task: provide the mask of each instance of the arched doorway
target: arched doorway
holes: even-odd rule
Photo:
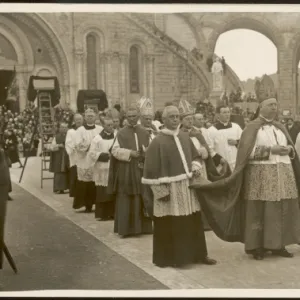
[[[227,19],[220,23],[212,32],[208,40],[208,48],[210,53],[215,54],[220,57],[224,56],[227,65],[230,66],[239,77],[243,84],[243,88],[246,95],[242,98],[254,97],[255,93],[255,82],[257,79],[261,80],[264,74],[270,75],[277,90],[278,88],[278,62],[279,58],[278,53],[278,49],[282,46],[283,42],[281,37],[274,25],[267,21],[261,16],[248,17],[233,15],[229,15]],[[237,99],[239,95],[244,93],[237,93]],[[235,87],[227,87],[232,90]],[[231,92],[227,90],[227,95]],[[246,107],[248,105],[242,104]],[[255,105],[249,105],[254,107]]]
[[[37,75],[37,70],[41,70],[45,65],[52,76],[57,76],[60,84],[62,102],[69,102],[72,95],[70,88],[70,65],[59,38],[53,31],[48,24],[46,20],[38,14],[34,13],[23,13],[19,14],[11,13],[0,14],[0,33],[12,44],[16,57],[7,69],[16,70],[16,81],[18,86],[20,107],[21,111],[25,108],[27,100],[27,89],[30,75]],[[3,62],[0,58],[0,71],[2,68]]]

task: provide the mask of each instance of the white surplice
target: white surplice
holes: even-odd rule
[[[75,139],[75,147],[77,154],[77,159],[76,163],[77,167],[78,180],[86,182],[90,182],[93,181],[93,166],[87,156],[91,143],[94,137],[100,133],[103,129],[103,127],[95,124],[95,128],[87,130],[84,126],[79,127],[76,132]]]

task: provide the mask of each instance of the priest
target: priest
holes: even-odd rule
[[[299,205],[300,171],[300,163],[293,142],[286,129],[280,122],[276,121],[278,110],[277,99],[268,96],[261,101],[257,118],[249,123],[242,134],[238,148],[235,170],[230,177],[208,184],[195,184],[191,186],[196,192],[199,200],[208,220],[209,224],[218,237],[225,241],[232,242],[244,242],[246,253],[253,255],[254,259],[263,260],[266,252],[270,251],[275,255],[289,258],[294,255],[286,250],[286,246],[300,242],[300,212]]]
[[[111,117],[107,116],[103,118],[103,129],[100,134],[96,135],[92,141],[91,146],[88,152],[88,157],[91,163],[94,168],[93,174],[96,187],[96,199],[95,218],[104,221],[109,220],[114,218],[115,207],[114,196],[107,194],[107,190],[109,170],[110,156],[111,156],[110,152],[114,139],[114,123]]]
[[[199,177],[203,171],[201,163],[201,158],[194,146],[188,134],[179,130],[180,120],[178,107],[172,106],[166,106],[162,115],[165,127],[151,143],[147,149],[142,183],[150,186],[153,192],[153,219],[154,225],[153,248],[153,263],[160,267],[181,267],[188,264],[201,263],[211,265],[217,262],[207,256],[207,247],[201,218],[200,205],[194,194],[189,188],[190,180],[195,177]]]
[[[152,101],[148,98],[148,99],[144,97],[140,100],[140,123],[143,128],[148,131],[148,132],[150,136],[150,141],[152,141],[154,139],[158,132],[156,127],[153,123],[154,117],[154,110]]]
[[[78,113],[74,115],[74,123],[73,128],[69,129],[67,133],[65,145],[65,147],[69,157],[69,168],[70,166],[69,175],[69,195],[70,197],[74,197],[75,195],[77,179],[77,174],[76,161],[77,155],[75,147],[76,130],[83,125],[83,118],[81,114]]]
[[[116,207],[114,225],[114,232],[118,234],[122,237],[132,236],[142,234],[152,233],[152,220],[147,216],[143,202],[142,195],[143,191],[141,181],[143,171],[144,159],[144,153],[149,144],[149,133],[138,124],[139,115],[138,108],[133,107],[128,109],[125,117],[128,121],[128,125],[121,129],[118,133],[111,152],[112,154],[109,172],[108,193],[116,196]]]
[[[68,123],[60,123],[58,126],[58,133],[54,137],[50,146],[49,145],[50,155],[50,160],[49,171],[54,173],[53,186],[53,192],[55,193],[62,194],[69,189],[69,160],[68,155],[65,149],[66,136],[68,129]]]
[[[94,137],[100,133],[103,129],[103,127],[95,124],[96,117],[96,113],[89,107],[85,112],[85,124],[77,129],[76,133],[75,142],[75,147],[77,154],[77,176],[78,180],[77,182],[75,195],[73,203],[73,209],[79,209],[85,206],[85,212],[90,213],[92,212],[92,208],[95,202],[96,194],[96,189],[93,177],[93,166],[90,166],[87,156],[88,151],[90,147],[92,141]]]
[[[235,166],[237,151],[237,146],[238,146],[242,131],[241,127],[237,124],[233,122],[230,122],[230,108],[227,106],[218,106],[216,111],[218,118],[217,122],[212,126],[208,130],[214,146],[214,150],[229,163],[232,172],[234,170]]]

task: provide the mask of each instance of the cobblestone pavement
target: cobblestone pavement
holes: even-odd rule
[[[52,180],[44,181],[44,188],[40,189],[40,158],[29,158],[22,182],[20,186],[35,196],[42,202],[56,211],[56,219],[68,219],[78,226],[67,225],[69,235],[73,230],[76,240],[79,228],[84,229],[89,236],[93,236],[100,241],[99,245],[89,246],[89,243],[83,244],[79,243],[72,246],[74,248],[69,255],[65,255],[63,259],[58,258],[57,265],[64,266],[64,260],[81,249],[85,249],[90,252],[92,257],[88,263],[79,254],[78,269],[84,274],[79,278],[85,278],[87,287],[90,283],[89,278],[99,271],[99,262],[110,265],[110,268],[120,268],[112,265],[109,254],[101,256],[101,252],[111,249],[127,260],[121,262],[131,267],[131,263],[151,276],[147,281],[148,287],[159,288],[167,287],[171,289],[185,289],[222,288],[229,289],[233,288],[246,289],[296,289],[300,288],[300,267],[300,246],[296,245],[287,248],[294,253],[295,257],[291,259],[269,256],[263,261],[255,261],[244,253],[243,245],[238,243],[226,243],[217,238],[211,231],[206,233],[208,248],[210,257],[217,259],[219,263],[215,266],[195,265],[180,269],[166,268],[161,269],[152,264],[152,236],[147,235],[128,239],[120,239],[113,232],[113,222],[99,222],[95,220],[93,215],[83,214],[72,209],[72,199],[65,195],[56,195],[52,193]],[[43,226],[41,217],[38,222],[30,218],[26,224],[26,216],[22,216],[24,228],[32,228],[32,222],[36,226]],[[20,190],[14,185],[15,193],[17,193],[15,202],[10,207],[16,206],[20,202],[26,201],[30,204],[30,200],[23,200]],[[13,182],[18,182],[21,170],[13,167],[11,173]],[[58,228],[55,224],[51,230],[54,240],[59,243],[62,236],[56,238]],[[20,234],[14,234],[15,244],[21,238]],[[25,260],[28,256],[19,249],[21,258]],[[46,219],[44,228],[53,224]],[[79,282],[73,274],[73,284]],[[153,281],[152,276],[163,285]],[[51,260],[51,250],[47,259]],[[97,266],[92,265],[99,259]],[[93,269],[89,275],[88,268]],[[108,248],[104,248],[101,243],[105,244]],[[18,210],[18,214],[22,215],[21,210]],[[19,216],[13,216],[14,221]],[[63,284],[57,279],[57,284]],[[43,247],[40,243],[37,247]],[[56,257],[52,257],[54,263]]]

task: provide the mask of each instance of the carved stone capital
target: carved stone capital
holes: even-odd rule
[[[147,54],[145,57],[145,60],[148,62],[154,62],[155,58],[155,55],[151,54]]]
[[[79,49],[75,50],[75,56],[77,60],[82,60],[84,57],[84,53],[82,49]]]

